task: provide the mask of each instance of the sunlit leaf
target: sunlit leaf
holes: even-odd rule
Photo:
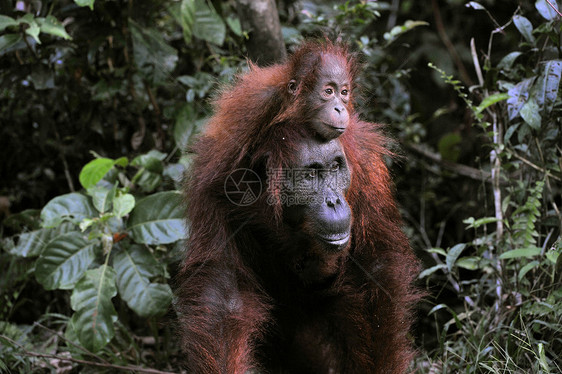
[[[93,186],[99,182],[109,171],[113,166],[115,162],[114,160],[107,158],[97,158],[87,163],[82,169],[79,176],[79,180],[82,186],[87,189]]]
[[[113,212],[115,216],[120,218],[130,213],[135,205],[135,199],[133,195],[129,194],[124,194],[114,198],[113,203]]]
[[[63,25],[54,17],[54,16],[50,15],[45,18],[37,18],[36,20],[40,27],[41,32],[60,37],[68,40],[72,38],[66,31]]]

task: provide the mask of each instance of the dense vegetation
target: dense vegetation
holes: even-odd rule
[[[190,153],[183,153],[210,114],[209,100],[214,91],[246,67],[244,42],[250,30],[243,30],[233,1],[113,1],[77,0],[73,1],[8,1],[0,3],[0,210],[2,239],[0,254],[0,371],[15,373],[48,372],[114,372],[119,368],[154,373],[179,371],[171,287],[185,236],[181,198],[181,176],[190,164]],[[350,1],[327,6],[324,2],[278,1],[285,42],[289,48],[304,37],[338,34],[361,53],[364,67],[360,81],[362,115],[368,120],[387,123],[403,156],[392,165],[408,235],[425,268],[418,278],[429,294],[420,308],[415,337],[421,354],[412,367],[431,373],[481,372],[550,373],[562,372],[562,171],[562,98],[559,85],[562,74],[561,15],[555,0],[470,2],[455,0],[424,2],[394,0],[389,2]]]

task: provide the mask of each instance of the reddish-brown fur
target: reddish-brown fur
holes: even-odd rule
[[[224,194],[225,180],[234,169],[243,168],[256,170],[263,178],[265,170],[291,167],[299,138],[315,136],[306,127],[305,95],[312,85],[319,58],[338,58],[346,62],[352,80],[355,73],[355,63],[345,48],[327,42],[305,44],[284,64],[263,68],[253,67],[215,101],[216,112],[194,149],[197,155],[187,185],[188,215],[190,233],[186,258],[178,277],[177,306],[186,365],[190,373],[245,373],[251,369],[264,370],[258,372],[326,373],[404,373],[414,354],[409,336],[411,309],[420,296],[411,284],[418,271],[418,264],[401,229],[401,219],[393,197],[392,182],[382,157],[390,155],[380,125],[361,121],[352,113],[349,126],[340,138],[351,173],[351,184],[346,196],[352,212],[352,238],[348,256],[342,261],[333,261],[326,255],[326,265],[338,273],[336,279],[329,287],[311,287],[298,281],[288,268],[297,254],[282,224],[282,206],[278,198],[265,190],[254,204],[243,208],[231,203]],[[297,96],[287,94],[288,82],[301,74]],[[299,255],[317,250],[298,247]]]

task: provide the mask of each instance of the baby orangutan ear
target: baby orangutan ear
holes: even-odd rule
[[[288,92],[294,95],[296,94],[298,86],[296,81],[295,79],[291,79],[287,87],[288,88]]]

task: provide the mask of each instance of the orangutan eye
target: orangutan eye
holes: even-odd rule
[[[340,166],[340,164],[336,161],[335,161],[331,164],[330,169],[330,170],[334,172],[339,170]]]
[[[324,91],[327,95],[331,95],[333,92],[334,91],[330,88],[325,89]]]
[[[349,90],[345,89],[341,91],[341,95],[346,96],[347,96],[349,92],[347,91]]]

